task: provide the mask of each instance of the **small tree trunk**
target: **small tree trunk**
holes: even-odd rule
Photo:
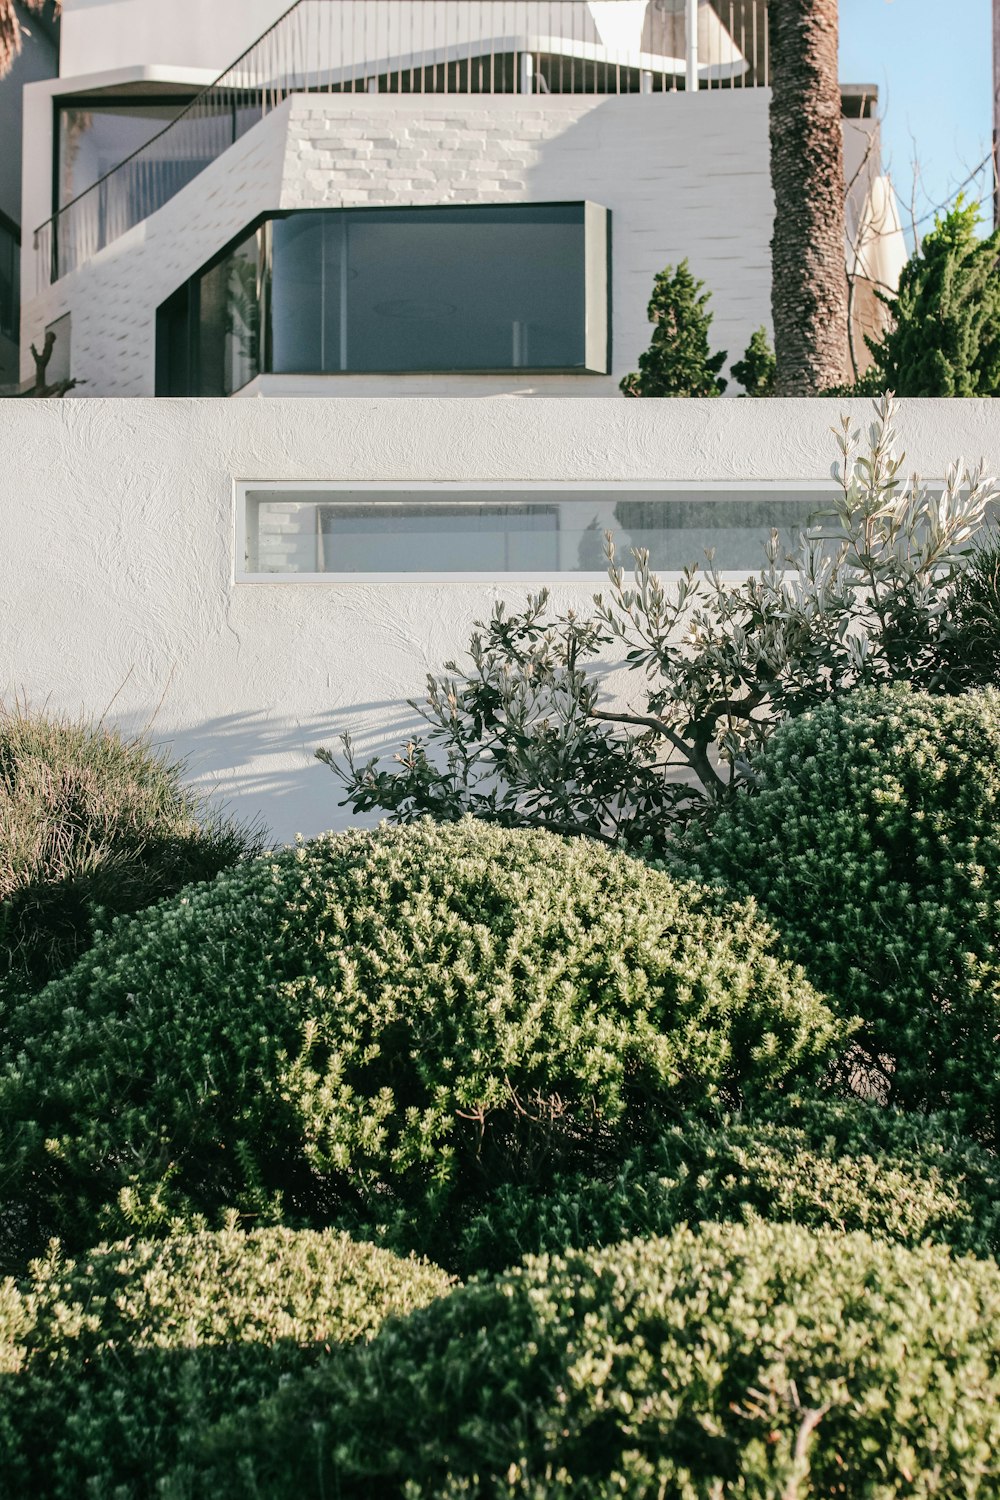
[[[771,173],[775,204],[775,222],[772,243],[772,307],[777,365],[775,393],[783,396],[813,395],[848,378],[848,324],[844,202],[845,192],[840,92],[838,78],[838,16],[836,0],[769,0],[772,96],[770,110]]]

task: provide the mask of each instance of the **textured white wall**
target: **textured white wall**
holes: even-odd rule
[[[95,260],[32,301],[26,286],[24,347],[61,313],[72,311],[73,374],[82,382],[78,395],[145,395],[153,393],[155,308],[256,215],[270,209],[344,205],[593,200],[612,209],[612,376],[489,376],[265,378],[260,390],[331,394],[617,394],[617,384],[650,341],[646,310],[655,272],[685,256],[713,293],[713,344],[739,359],[755,327],[770,320],[769,244],[773,212],[768,163],[768,90],[736,90],[698,95],[506,97],[379,96],[293,97],[242,139],[165,207],[100,253]]]
[[[845,403],[823,401],[383,400],[276,401],[169,401],[7,402],[0,404],[5,462],[0,480],[0,638],[5,641],[0,696],[26,695],[32,705],[107,718],[133,731],[153,720],[156,737],[187,757],[193,779],[224,794],[243,814],[262,813],[279,839],[344,824],[336,781],[312,754],[350,726],[365,749],[399,745],[413,721],[405,700],[421,693],[426,673],[463,649],[472,623],[501,595],[517,606],[525,585],[416,584],[234,584],[233,481],[282,479],[523,481],[544,480],[824,479],[835,455],[829,429]],[[906,402],[900,425],[909,467],[936,476],[959,454],[1000,465],[1000,404],[988,401]],[[558,582],[552,592],[558,606],[589,604],[590,588]],[[858,418],[868,417],[868,403],[853,404]]]

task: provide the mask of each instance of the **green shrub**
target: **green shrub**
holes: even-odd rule
[[[448,1289],[448,1277],[427,1262],[407,1261],[336,1234],[269,1229],[245,1236],[238,1231],[202,1232],[156,1243],[141,1242],[102,1247],[74,1263],[53,1253],[35,1265],[19,1293],[9,1281],[0,1295],[0,1461],[4,1493],[64,1500],[154,1496],[158,1476],[175,1466],[203,1428],[276,1390],[284,1378],[322,1360],[333,1344],[371,1338],[385,1318],[423,1305]]]
[[[976,233],[982,217],[979,203],[965,204],[961,194],[947,214],[935,218],[934,227],[902,270],[896,294],[875,293],[890,311],[889,326],[877,342],[865,336],[875,362],[865,389],[891,390],[903,397],[979,397],[1000,395],[1000,279],[998,275],[999,233],[983,237]]]
[[[754,332],[742,359],[733,363],[731,370],[733,377],[743,386],[745,395],[752,397],[767,397],[773,395],[776,372],[776,357],[767,337],[766,329],[761,325]]]
[[[994,523],[978,541],[961,576],[956,592],[952,628],[943,648],[943,675],[950,692],[985,686],[1000,688],[1000,528]]]
[[[459,1231],[459,1243],[448,1259],[461,1275],[500,1270],[530,1255],[606,1245],[638,1235],[662,1235],[685,1223],[764,1220],[865,1232],[913,1245],[930,1238],[983,1257],[1000,1252],[1000,1161],[956,1132],[946,1118],[906,1114],[859,1103],[810,1101],[755,1117],[737,1115],[717,1125],[692,1119],[668,1128],[660,1139],[634,1152],[612,1175],[565,1177],[542,1193],[503,1185]]]
[[[207,1440],[195,1495],[290,1500],[314,1496],[506,1500],[610,1500],[611,1496],[712,1500],[732,1494],[760,1500],[782,1497],[973,1497],[1000,1493],[1000,1275],[994,1262],[955,1261],[942,1246],[915,1249],[801,1226],[710,1226],[553,1260],[538,1259],[493,1281],[477,1281],[383,1331],[367,1348],[345,1351]]]
[[[344,786],[346,801],[357,814],[380,808],[400,824],[428,815],[442,822],[469,813],[485,821],[603,837],[629,849],[664,851],[677,831],[747,784],[749,760],[779,723],[855,688],[903,681],[936,693],[949,688],[957,598],[972,545],[1000,488],[982,469],[954,463],[939,494],[908,473],[897,442],[895,405],[889,397],[877,402],[864,453],[859,432],[845,416],[837,434],[836,490],[787,552],[777,529],[765,544],[761,569],[736,586],[709,561],[704,569],[689,565],[675,585],[652,572],[647,551],[635,549],[633,577],[617,564],[613,536],[607,535],[610,589],[594,597],[594,613],[554,612],[544,591],[511,613],[502,599],[472,633],[466,658],[428,676],[426,699],[413,705],[428,727],[389,757],[357,758],[349,733],[342,737],[342,754],[325,747],[315,752]],[[605,670],[611,652],[632,678],[609,696]],[[615,514],[626,530],[635,520],[619,501]],[[996,638],[995,626],[979,648],[985,653]]]
[[[710,352],[709,329],[714,316],[708,310],[710,292],[703,291],[704,283],[692,275],[685,258],[676,268],[669,266],[656,275],[647,314],[654,328],[649,348],[639,356],[639,370],[626,375],[620,382],[620,389],[628,397],[714,397],[723,394],[728,382],[719,375],[727,356],[725,351]]]
[[[694,868],[735,892],[755,895],[779,927],[789,952],[801,959],[815,982],[845,1014],[860,1015],[855,1086],[904,1107],[956,1110],[969,1132],[994,1145],[1000,1140],[1000,782],[1000,695],[990,689],[953,698],[927,696],[899,688],[854,693],[782,726],[755,762],[756,786],[752,795],[732,799],[706,831],[690,831]]]
[[[121,922],[71,972],[17,1008],[11,1052],[0,1076],[0,1128],[7,1143],[2,1193],[8,1204],[38,1204],[39,1226],[83,1246],[123,1226],[149,1231],[197,1211],[215,1221],[225,1207],[269,1220],[393,1228],[413,1248],[429,1249],[438,1218],[451,1234],[458,1213],[503,1181],[543,1184],[555,1171],[620,1159],[666,1115],[691,1107],[727,1107],[809,1079],[826,1068],[843,1031],[797,970],[771,956],[772,936],[749,907],[712,911],[713,896],[590,841],[466,822],[329,836],[228,873],[138,918]]]
[[[261,851],[260,832],[226,820],[182,782],[183,768],[155,752],[144,738],[129,740],[104,727],[13,709],[0,709],[0,972],[8,970],[8,984],[38,986],[70,964],[92,942],[95,923],[117,913],[134,912]]]

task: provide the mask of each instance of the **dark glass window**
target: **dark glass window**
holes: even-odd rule
[[[0,335],[16,341],[19,336],[20,237],[16,227],[0,214]]]
[[[228,396],[245,385],[260,372],[261,287],[263,231],[255,231],[230,249],[199,276],[192,279],[159,308],[157,313],[156,388],[158,395]]]
[[[514,368],[573,368],[585,365],[585,273],[583,204],[339,212],[308,211],[273,223],[272,300],[272,369],[277,372],[508,370]]]
[[[275,217],[262,229],[257,324],[266,329],[261,352],[255,333],[253,366],[279,373],[543,371],[607,371],[608,219],[606,211],[590,203],[301,211]],[[231,315],[219,314],[220,298],[233,300],[233,271],[219,271],[220,262],[204,271],[161,307],[158,322],[159,394],[218,394],[220,381],[211,371],[232,358],[222,350],[223,333],[231,333]],[[183,369],[175,350],[198,350]],[[233,366],[226,388],[235,390]]]

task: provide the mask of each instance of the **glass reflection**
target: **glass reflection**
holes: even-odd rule
[[[276,372],[376,372],[507,370],[581,367],[585,360],[584,206],[573,204],[335,212],[307,211],[273,221],[271,368]]]
[[[823,506],[820,495],[765,488],[735,493],[724,489],[650,496],[631,491],[534,492],[531,498],[506,498],[493,491],[463,491],[459,498],[400,497],[400,492],[308,494],[291,487],[251,489],[246,496],[246,566],[248,573],[354,574],[601,574],[605,568],[604,535],[609,529],[624,562],[631,547],[647,547],[654,569],[674,573],[691,564],[703,564],[708,549],[722,571],[748,571],[761,565],[764,545],[773,527],[789,546]]]

